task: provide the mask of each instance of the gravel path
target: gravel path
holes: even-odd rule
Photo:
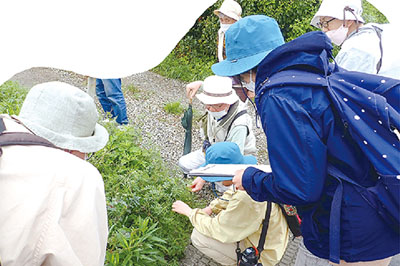
[[[175,102],[180,102],[186,108],[187,104],[187,100],[185,96],[185,84],[179,81],[165,78],[152,72],[143,72],[145,73],[136,74],[122,79],[122,85],[124,89],[125,99],[127,103],[127,110],[130,123],[139,126],[143,131],[143,146],[159,149],[162,157],[168,163],[171,168],[177,168],[176,164],[183,151],[184,130],[180,123],[180,116],[169,114],[164,111],[165,104]],[[51,81],[62,81],[85,90],[86,84],[86,77],[72,72],[49,68],[33,68],[17,74],[10,79],[17,81],[23,86],[29,88],[39,83]],[[182,266],[215,266],[219,265],[198,251],[190,244],[185,251],[185,256],[181,263]],[[267,163],[266,142],[265,136],[262,130],[254,127],[257,140],[258,156],[260,163]],[[299,239],[294,240],[296,241],[291,241],[284,256],[278,266],[293,266],[297,252]],[[201,147],[201,140],[198,136],[198,130],[193,130],[193,149],[197,149]],[[198,114],[202,113],[202,106],[196,99],[193,104],[193,108]],[[391,266],[400,265],[400,259],[391,262]],[[194,124],[193,128],[199,129],[199,125]],[[250,112],[254,116],[254,111],[250,107]]]

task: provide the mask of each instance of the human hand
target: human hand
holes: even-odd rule
[[[236,189],[240,190],[244,190],[244,187],[242,185],[242,177],[245,170],[246,169],[240,169],[242,170],[237,170],[235,173],[235,175],[232,180],[233,184],[235,185]]]
[[[203,208],[202,211],[206,213],[206,214],[210,216],[212,214],[212,210],[211,207],[208,206],[208,207]]]
[[[201,178],[202,177],[198,177],[192,182],[191,186],[192,190],[190,191],[195,192],[197,192],[201,190],[206,182],[206,181]]]
[[[189,217],[190,214],[192,210],[187,204],[179,200],[177,201],[175,201],[172,205],[172,211],[176,212],[180,214],[182,214],[188,217]]]
[[[186,85],[186,94],[189,99],[193,99],[193,98],[203,83],[203,81],[195,81]]]

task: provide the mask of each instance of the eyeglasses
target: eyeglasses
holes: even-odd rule
[[[330,22],[336,19],[337,18],[333,18],[327,21],[322,21],[321,23],[321,21],[316,23],[317,27],[321,29],[324,28],[328,28],[329,24],[329,22]]]
[[[224,104],[222,103],[218,104],[207,104],[205,105],[206,109],[218,110],[222,108]]]

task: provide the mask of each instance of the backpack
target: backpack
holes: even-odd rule
[[[339,183],[334,195],[331,208],[330,221],[330,261],[340,261],[340,219],[341,203],[343,192],[343,182],[351,184],[362,197],[382,218],[392,230],[400,235],[400,154],[399,150],[400,144],[398,131],[400,127],[400,80],[393,79],[371,74],[344,70],[335,63],[326,62],[320,69],[316,70],[314,66],[298,65],[274,74],[271,78],[261,83],[258,88],[263,86],[272,87],[289,85],[294,86],[309,86],[324,89],[332,105],[334,114],[343,124],[346,132],[357,144],[367,157],[377,173],[378,179],[374,186],[366,188],[344,174],[333,165],[328,164],[328,173],[336,179]],[[331,51],[325,50],[323,52],[333,59]],[[296,80],[292,79],[292,75],[296,75]]]

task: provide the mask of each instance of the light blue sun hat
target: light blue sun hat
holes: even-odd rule
[[[209,164],[257,164],[257,160],[255,156],[250,155],[244,156],[241,152],[238,145],[232,142],[217,142],[209,147],[206,152],[205,158],[206,162],[201,166],[205,166]],[[232,180],[232,177],[220,176],[222,177],[201,176],[202,179],[208,182],[216,182],[228,180]]]
[[[276,20],[264,15],[252,15],[243,18],[231,25],[225,34],[226,59],[216,64],[212,65],[212,70],[216,75],[223,76],[234,76],[245,72],[257,66],[270,52],[284,43],[283,37]]]

